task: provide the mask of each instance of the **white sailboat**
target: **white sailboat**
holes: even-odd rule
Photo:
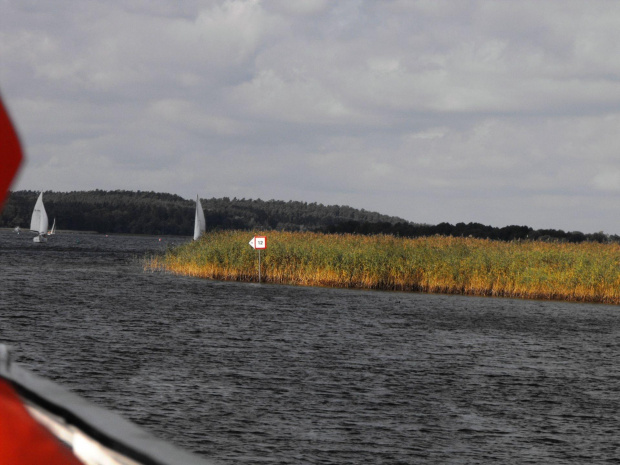
[[[47,240],[45,236],[48,230],[48,218],[43,202],[43,193],[41,192],[35,205],[31,219],[30,230],[38,233],[38,236],[34,237],[33,240],[35,242],[46,242]]]
[[[48,233],[48,235],[52,235],[56,234],[55,223],[55,218],[54,218],[52,227]]]
[[[206,222],[203,209],[198,195],[197,194],[196,202],[195,223],[194,236],[194,240],[197,240],[206,230]]]

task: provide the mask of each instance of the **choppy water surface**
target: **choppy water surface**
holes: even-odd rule
[[[617,462],[620,455],[620,312],[613,306],[342,290],[218,282],[143,272],[140,261],[144,254],[184,240],[152,237],[57,234],[46,244],[34,244],[29,234],[0,231],[0,340],[14,347],[18,362],[105,407],[113,409],[162,438],[221,463],[421,463],[586,463]]]

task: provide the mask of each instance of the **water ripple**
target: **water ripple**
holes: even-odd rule
[[[544,302],[225,283],[141,272],[140,259],[147,251],[164,249],[172,240],[147,237],[80,235],[56,235],[46,244],[33,244],[29,236],[0,231],[0,340],[13,345],[19,362],[101,405],[117,411],[161,437],[223,463],[417,463],[525,463],[576,464],[618,461],[620,414],[620,317],[617,307]]]

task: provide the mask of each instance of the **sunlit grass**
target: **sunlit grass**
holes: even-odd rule
[[[427,292],[610,303],[620,303],[620,244],[583,243],[505,242],[470,238],[430,237],[412,239],[384,236],[333,235],[271,231],[260,234],[268,236],[268,249],[262,252],[261,278],[263,282],[299,285]],[[258,281],[258,253],[247,244],[252,235],[246,231],[209,232],[199,240],[167,251],[165,255],[152,258],[145,267],[186,275],[222,280]]]

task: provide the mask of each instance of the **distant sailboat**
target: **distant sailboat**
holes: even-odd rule
[[[41,192],[35,205],[31,219],[30,230],[38,233],[38,236],[34,237],[33,240],[35,242],[46,242],[47,240],[45,236],[48,230],[48,218],[43,202],[42,192]]]
[[[21,228],[18,226],[17,225],[14,229],[14,233],[15,232],[19,235],[21,231]]]
[[[194,240],[197,240],[206,230],[206,222],[204,214],[200,200],[197,194],[196,202],[195,223],[194,236]]]
[[[56,234],[55,223],[55,218],[54,218],[52,227],[50,231],[49,230],[48,235],[52,235]]]

